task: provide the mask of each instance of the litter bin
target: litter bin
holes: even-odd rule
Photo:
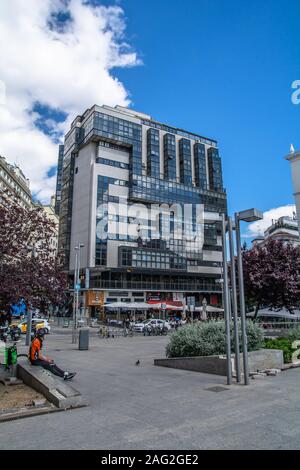
[[[89,348],[89,330],[87,329],[80,329],[79,334],[79,350],[88,350]]]

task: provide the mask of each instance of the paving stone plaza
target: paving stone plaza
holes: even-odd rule
[[[100,338],[92,334],[89,351],[80,351],[72,344],[70,333],[55,329],[46,339],[45,351],[61,366],[78,372],[72,383],[89,403],[87,407],[3,423],[0,426],[0,449],[203,449],[300,449],[300,417],[299,388],[300,368],[282,372],[276,377],[265,377],[251,381],[249,386],[238,385],[226,386],[226,377],[154,366],[153,359],[165,357],[166,337]],[[134,365],[140,359],[140,366]]]

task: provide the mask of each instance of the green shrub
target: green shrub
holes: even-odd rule
[[[292,359],[292,355],[295,350],[292,346],[294,339],[284,338],[278,338],[276,339],[265,339],[265,343],[264,347],[267,349],[278,349],[283,351],[284,363],[290,363]]]
[[[289,339],[293,341],[296,340],[300,340],[300,327],[298,326],[291,328],[288,330],[284,336]]]
[[[167,357],[183,357],[204,356],[226,354],[226,344],[225,321],[210,321],[212,322],[200,323],[186,326],[180,329],[171,335],[170,340],[166,348],[166,353]],[[246,326],[248,341],[248,347],[249,351],[259,349],[263,344],[263,331],[255,324],[251,322],[247,322]],[[233,332],[233,325],[231,325],[231,336],[232,340],[231,345],[232,352],[234,347]],[[241,335],[241,331],[239,331],[240,337]]]

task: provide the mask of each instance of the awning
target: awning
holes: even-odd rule
[[[148,304],[149,307],[147,308],[160,309],[171,310],[180,311],[184,309],[184,307],[182,306],[178,306],[170,304],[166,303],[168,302],[162,302],[156,303],[150,302],[152,303]]]
[[[103,306],[106,308],[116,309],[139,310],[145,310],[151,308],[148,303],[142,302],[111,302],[113,303],[108,303]]]
[[[224,309],[223,309],[216,307],[208,305],[206,307],[206,312],[211,313],[224,313]],[[201,307],[195,307],[195,311],[199,311],[202,312],[203,310],[203,306]]]
[[[157,309],[161,309],[170,310],[183,310],[183,307],[172,305],[167,303],[163,303],[159,302],[155,303],[151,302],[152,303],[140,302],[113,302],[111,303],[107,303],[103,306],[106,308],[115,309],[140,310]]]

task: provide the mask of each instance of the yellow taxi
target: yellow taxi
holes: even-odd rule
[[[38,318],[34,318],[33,320],[32,318],[32,327],[33,329],[37,329],[44,328],[46,333],[46,334],[50,332],[51,328],[47,320]],[[25,334],[27,330],[27,320],[23,320],[23,321],[19,323],[16,325],[19,329],[21,333],[21,334]]]

